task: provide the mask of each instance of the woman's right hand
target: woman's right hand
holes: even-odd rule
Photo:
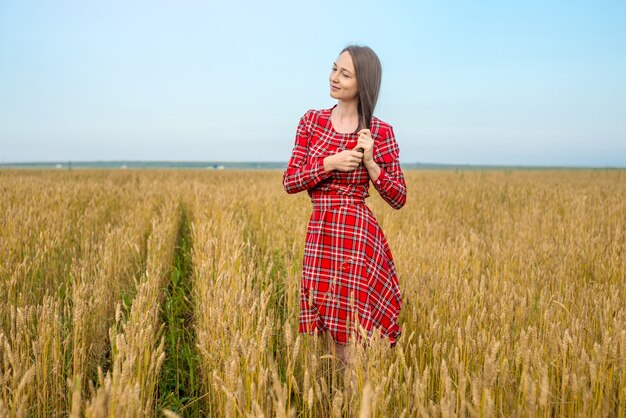
[[[345,150],[336,154],[329,156],[324,159],[324,171],[329,172],[335,170],[343,172],[350,172],[355,170],[359,165],[362,161],[363,157],[363,152],[352,150]]]

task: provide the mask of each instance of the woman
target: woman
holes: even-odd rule
[[[301,283],[299,332],[318,333],[326,332],[333,350],[344,363],[349,359],[346,347],[352,334],[359,338],[364,330],[370,336],[376,327],[395,345],[401,331],[397,321],[402,302],[393,258],[385,237],[369,207],[365,205],[371,178],[375,188],[391,207],[399,210],[406,203],[406,185],[399,163],[399,150],[392,127],[373,115],[380,87],[382,70],[379,59],[369,47],[352,45],[342,50],[330,73],[330,95],[338,101],[331,109],[308,110],[299,121],[293,152],[283,176],[283,185],[288,194],[307,190],[313,205],[306,236]]]

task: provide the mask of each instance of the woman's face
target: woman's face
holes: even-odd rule
[[[333,65],[329,76],[330,86],[330,93],[331,97],[341,100],[352,100],[356,98],[358,94],[357,82],[353,62],[350,53],[347,51],[343,51]]]

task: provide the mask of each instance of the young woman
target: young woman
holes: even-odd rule
[[[287,193],[296,193],[307,189],[313,207],[306,235],[301,284],[299,333],[327,333],[333,351],[344,363],[349,359],[346,347],[352,334],[359,340],[363,331],[371,335],[375,327],[395,345],[401,331],[397,321],[402,302],[396,270],[388,243],[373,214],[365,203],[368,193],[370,178],[374,187],[391,207],[399,210],[406,203],[406,185],[399,163],[399,150],[392,127],[373,115],[380,87],[382,69],[377,55],[368,47],[351,45],[342,50],[330,73],[330,95],[338,101],[331,109],[309,110],[300,118],[292,155],[283,176],[283,185]]]

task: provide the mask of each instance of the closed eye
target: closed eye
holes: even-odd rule
[[[342,72],[341,75],[345,77],[350,78],[350,75],[348,73],[344,72]],[[337,69],[335,68],[330,69],[334,72],[335,71],[337,71]]]

